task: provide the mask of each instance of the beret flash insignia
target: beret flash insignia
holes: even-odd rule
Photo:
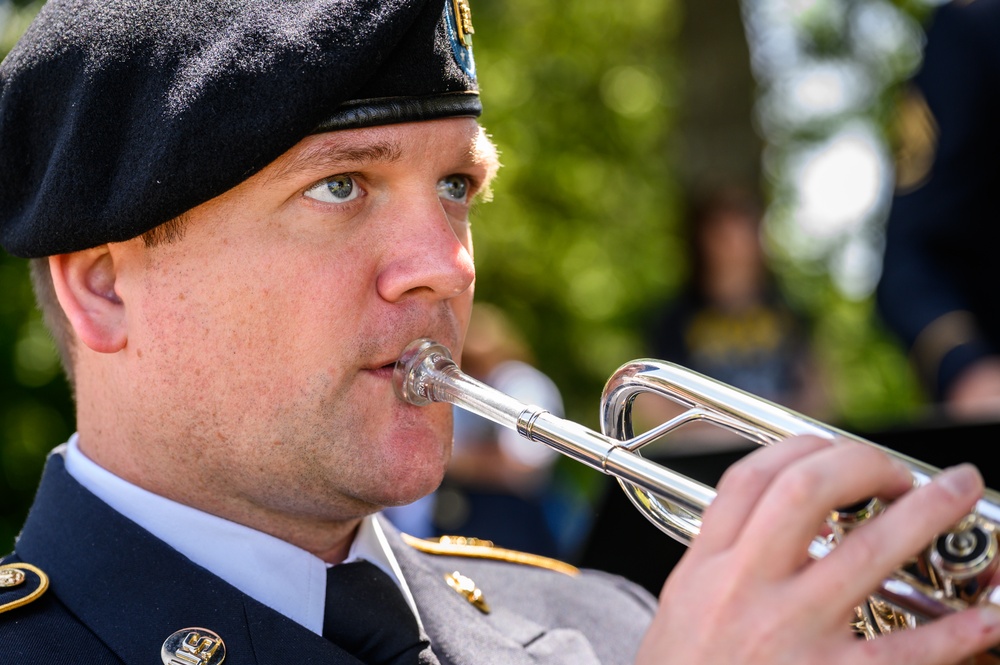
[[[446,0],[445,5],[445,23],[455,59],[460,68],[471,78],[475,79],[476,71],[472,48],[472,36],[474,32],[471,17],[471,11],[468,0]]]

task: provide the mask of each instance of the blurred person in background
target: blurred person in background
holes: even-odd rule
[[[826,403],[805,320],[784,300],[768,267],[761,241],[762,204],[755,194],[743,187],[725,186],[694,196],[688,210],[686,226],[690,271],[688,280],[671,303],[657,312],[649,330],[647,343],[652,357],[676,363],[766,399],[814,417],[825,417]],[[698,442],[707,437],[722,447],[748,445],[742,438],[731,436],[714,427],[702,430],[685,428],[685,434]],[[654,424],[677,411],[671,403],[658,399],[648,399],[642,408],[642,417]]]
[[[1000,311],[994,277],[996,248],[1000,243],[1000,226],[997,222],[995,187],[998,171],[996,157],[1000,152],[1000,131],[996,125],[1000,112],[1000,3],[990,0],[954,2],[938,7],[929,24],[923,66],[907,87],[897,120],[898,137],[897,188],[887,225],[883,272],[877,291],[878,307],[886,324],[903,342],[931,401],[942,406],[946,417],[959,420],[996,420],[1000,414]]]

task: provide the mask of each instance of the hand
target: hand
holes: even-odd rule
[[[946,471],[925,487],[912,490],[910,472],[899,462],[872,447],[850,442],[835,445],[813,438],[797,438],[752,453],[728,470],[719,483],[718,496],[705,514],[702,531],[663,586],[659,609],[639,651],[638,665],[669,663],[707,665],[876,665],[945,665],[959,662],[1000,642],[1000,611],[995,607],[967,610],[911,630],[897,632],[869,642],[857,638],[848,625],[855,606],[902,563],[969,512],[984,489],[979,474],[969,464]],[[882,515],[855,530],[830,555],[819,561],[810,560],[806,549],[832,509],[872,496],[895,500]]]

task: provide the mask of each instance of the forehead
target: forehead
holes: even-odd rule
[[[279,181],[309,175],[329,175],[328,171],[349,167],[426,158],[454,162],[456,168],[479,168],[484,170],[486,179],[492,178],[498,167],[496,149],[477,122],[471,118],[450,118],[448,119],[328,132],[309,136],[305,138],[263,170],[259,175],[270,182]]]

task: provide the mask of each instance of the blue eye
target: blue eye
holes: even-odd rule
[[[457,202],[462,203],[466,202],[469,188],[469,182],[467,177],[459,175],[452,175],[444,178],[438,182],[437,189],[439,196]]]
[[[305,191],[305,196],[320,201],[330,203],[344,203],[356,199],[362,192],[350,175],[338,175],[326,179],[314,185]]]

